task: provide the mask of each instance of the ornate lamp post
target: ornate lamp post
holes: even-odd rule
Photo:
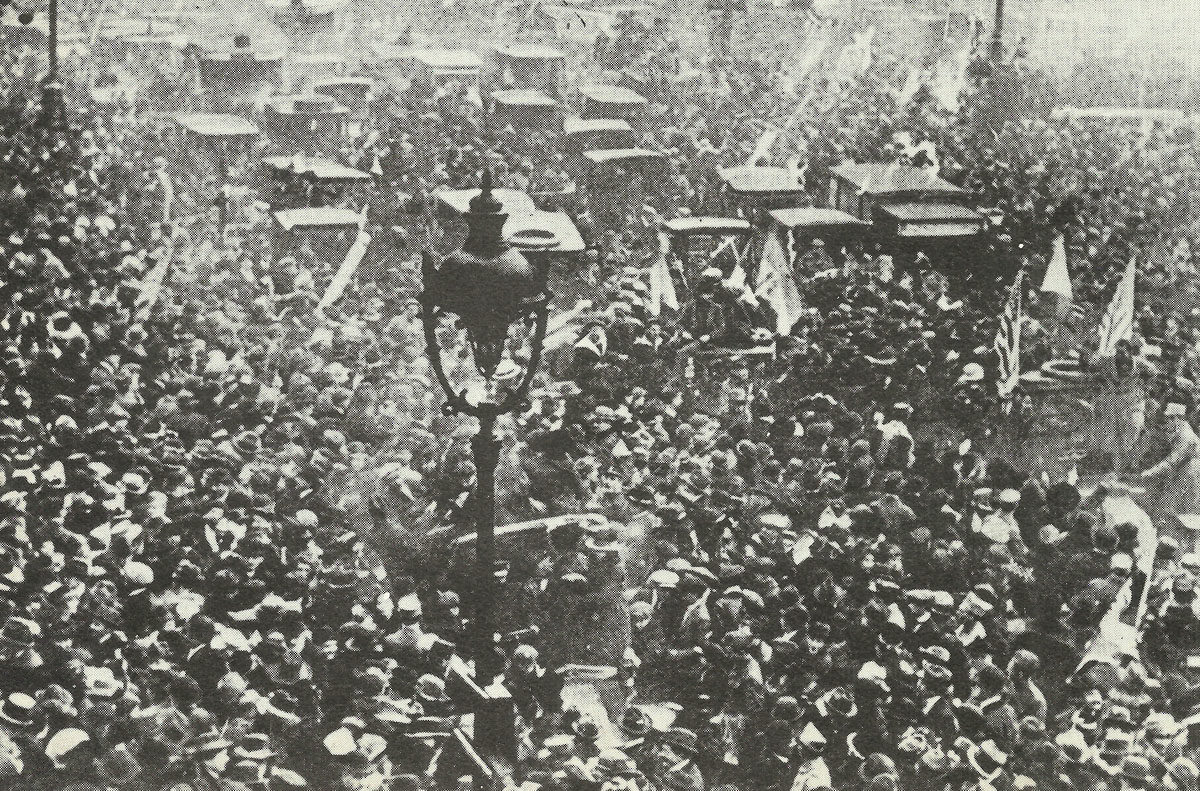
[[[501,233],[507,217],[502,211],[502,204],[494,197],[491,171],[484,172],[480,194],[472,198],[466,220],[470,232],[461,249],[449,255],[436,266],[434,255],[426,253],[422,266],[424,289],[419,298],[428,353],[433,369],[447,396],[446,412],[474,415],[481,424],[472,444],[477,483],[473,509],[476,532],[477,587],[474,592],[473,648],[476,682],[486,689],[502,671],[494,644],[496,595],[495,560],[495,475],[501,443],[495,432],[496,417],[511,410],[525,398],[540,362],[547,323],[549,297],[544,269],[532,265],[519,250],[509,248]],[[442,316],[456,315],[466,332],[477,369],[487,382],[487,394],[477,402],[469,400],[465,391],[455,391],[444,370],[436,332]],[[512,390],[501,390],[493,380],[508,340],[510,326],[519,322],[533,327],[529,363]]]

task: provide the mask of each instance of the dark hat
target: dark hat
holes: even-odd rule
[[[250,733],[244,736],[233,752],[234,758],[258,761],[264,761],[277,755],[270,747],[269,737],[263,733]]]
[[[577,720],[573,726],[573,731],[577,737],[586,741],[596,741],[600,736],[600,731],[598,725],[592,719],[584,717]]]
[[[692,773],[688,772],[685,768],[678,767],[670,769],[664,776],[662,784],[664,788],[674,791],[700,791],[701,787]]]
[[[645,736],[653,729],[653,721],[645,710],[636,706],[632,706],[626,709],[619,727],[626,736],[633,738]]]

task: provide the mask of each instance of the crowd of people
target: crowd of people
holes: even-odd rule
[[[625,81],[649,97],[644,143],[668,155],[663,178],[630,180],[617,198],[590,190],[553,133],[489,129],[470,90],[382,92],[338,156],[374,175],[366,224],[374,246],[338,301],[321,305],[340,260],[308,240],[283,253],[269,243],[271,216],[253,190],[253,156],[216,167],[180,155],[170,121],[148,103],[91,101],[81,63],[64,66],[69,101],[48,117],[30,79],[30,52],[9,53],[2,135],[3,350],[0,529],[0,788],[230,791],[291,788],[430,791],[482,773],[454,749],[473,709],[453,688],[471,654],[473,571],[449,541],[471,530],[473,420],[442,413],[415,302],[422,249],[438,243],[430,206],[436,189],[473,187],[484,168],[515,190],[561,194],[589,249],[556,271],[557,305],[581,294],[593,300],[576,333],[551,350],[527,406],[503,422],[497,505],[500,523],[579,513],[600,514],[500,554],[500,650],[518,721],[512,783],[564,790],[1200,789],[1194,731],[1200,654],[1197,555],[1132,503],[1128,486],[1108,480],[1096,491],[988,451],[998,414],[990,342],[1013,264],[1039,273],[1054,232],[1068,233],[1081,325],[1093,320],[1129,255],[1138,255],[1145,285],[1136,341],[1162,348],[1146,384],[1178,437],[1186,437],[1196,352],[1191,299],[1194,159],[1187,130],[1129,130],[1038,115],[987,128],[970,84],[957,114],[925,94],[899,102],[907,61],[884,51],[848,81],[775,69],[728,51],[690,68],[667,24],[627,18],[599,59],[568,70]],[[982,258],[998,264],[965,279],[961,261],[894,260],[874,247],[800,249],[795,274],[808,309],[785,338],[728,305],[749,301],[732,254],[703,266],[677,313],[649,311],[645,273],[657,247],[657,219],[719,212],[718,167],[748,160],[766,122],[784,130],[775,159],[801,168],[810,195],[822,195],[832,166],[901,156],[896,133],[932,143],[941,175],[967,188],[1001,219]],[[770,352],[712,356],[692,319],[708,311]],[[571,665],[614,667],[598,706],[578,705]],[[460,331],[446,326],[439,337],[456,388],[470,384],[473,366]],[[1197,450],[1177,441],[1180,458],[1147,454],[1145,480],[1178,484]],[[1030,321],[1028,358],[1046,354],[1063,336]],[[1022,84],[1042,84],[1018,59]]]

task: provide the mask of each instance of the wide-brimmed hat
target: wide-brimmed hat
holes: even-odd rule
[[[998,776],[1003,770],[1008,760],[1008,756],[994,741],[989,739],[978,745],[973,746],[968,752],[968,762],[971,766],[980,776],[990,781]]]
[[[37,704],[36,700],[28,694],[16,692],[9,695],[0,706],[0,719],[9,724],[22,727],[32,724],[33,720],[33,712]]]
[[[108,784],[119,788],[130,783],[144,772],[143,766],[123,743],[115,748],[98,762],[98,772],[101,778]]]
[[[417,680],[415,688],[415,694],[418,700],[429,702],[447,702],[451,699],[446,693],[444,681],[436,676],[426,673]]]
[[[244,736],[233,752],[234,758],[258,761],[265,761],[277,755],[270,747],[269,737],[263,733],[249,733]]]

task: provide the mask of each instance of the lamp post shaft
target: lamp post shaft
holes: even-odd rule
[[[1004,22],[1004,0],[995,0],[995,10],[993,35],[991,43],[991,60],[994,62],[999,62],[1003,55],[1002,41]]]
[[[47,129],[53,128],[57,117],[59,105],[62,101],[61,91],[62,87],[58,83],[58,0],[48,0],[47,16],[48,20],[47,52],[48,64],[47,76],[43,84],[42,101],[42,120]]]
[[[57,50],[58,30],[58,0],[48,0],[48,81],[56,84],[58,76],[58,54]]]
[[[480,429],[472,441],[472,447],[477,481],[475,499],[477,585],[474,605],[476,681],[483,687],[489,686],[502,669],[498,665],[494,643],[495,627],[494,613],[497,594],[495,571],[495,476],[501,443],[495,432],[496,416],[489,410],[479,416]]]

